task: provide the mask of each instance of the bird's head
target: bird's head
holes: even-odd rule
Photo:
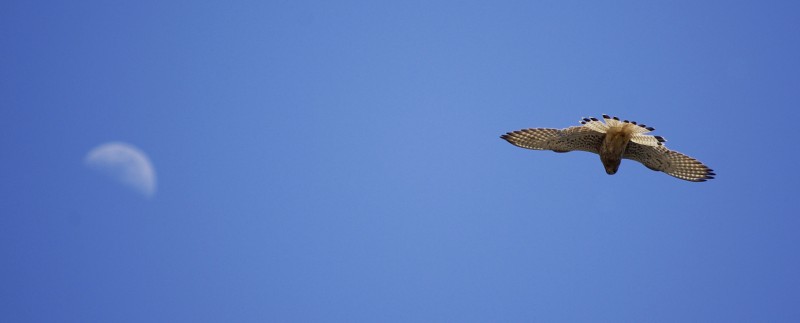
[[[612,175],[616,173],[617,172],[621,162],[621,159],[603,159],[603,164],[607,174]]]

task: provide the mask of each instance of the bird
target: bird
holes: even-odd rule
[[[647,135],[655,128],[633,121],[623,120],[603,114],[603,122],[594,117],[584,118],[580,121],[581,125],[562,129],[546,128],[532,128],[519,130],[506,133],[501,138],[518,147],[535,150],[551,150],[558,153],[564,153],[572,151],[584,151],[598,154],[607,174],[612,175],[616,174],[623,159],[634,160],[655,171],[659,171],[680,179],[693,182],[702,182],[716,178],[713,170],[698,160],[673,150],[668,149],[665,145],[666,139],[660,136]]]

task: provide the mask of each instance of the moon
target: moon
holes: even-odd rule
[[[90,150],[86,156],[84,162],[90,168],[105,174],[122,184],[134,190],[148,198],[152,197],[156,191],[156,177],[155,170],[147,155],[139,149],[129,144],[118,142],[108,142],[100,145]]]

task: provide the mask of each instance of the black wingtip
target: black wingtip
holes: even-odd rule
[[[613,119],[619,121],[620,119],[618,117],[614,116]]]
[[[588,118],[587,118],[583,118],[582,120],[586,122],[588,122],[592,120]]]
[[[596,118],[593,117],[589,118],[593,121],[600,121]]]
[[[637,125],[637,122],[633,121],[631,121],[631,124],[636,125]]]
[[[608,115],[604,114],[601,116],[605,119],[610,119],[610,117]]]
[[[646,127],[646,129],[650,131],[654,131],[656,129],[652,127]]]

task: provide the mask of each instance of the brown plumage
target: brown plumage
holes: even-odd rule
[[[604,123],[595,118],[584,118],[581,122],[582,126],[571,127],[563,129],[541,128],[513,131],[501,136],[501,138],[518,147],[537,150],[552,150],[556,152],[567,152],[577,150],[595,153],[599,155],[607,174],[612,175],[617,172],[622,159],[635,160],[656,171],[661,171],[677,178],[689,181],[700,182],[713,179],[716,174],[712,170],[695,159],[675,151],[667,149],[663,144],[666,140],[659,136],[645,135],[655,129],[632,121],[620,121],[619,118],[603,115]]]

